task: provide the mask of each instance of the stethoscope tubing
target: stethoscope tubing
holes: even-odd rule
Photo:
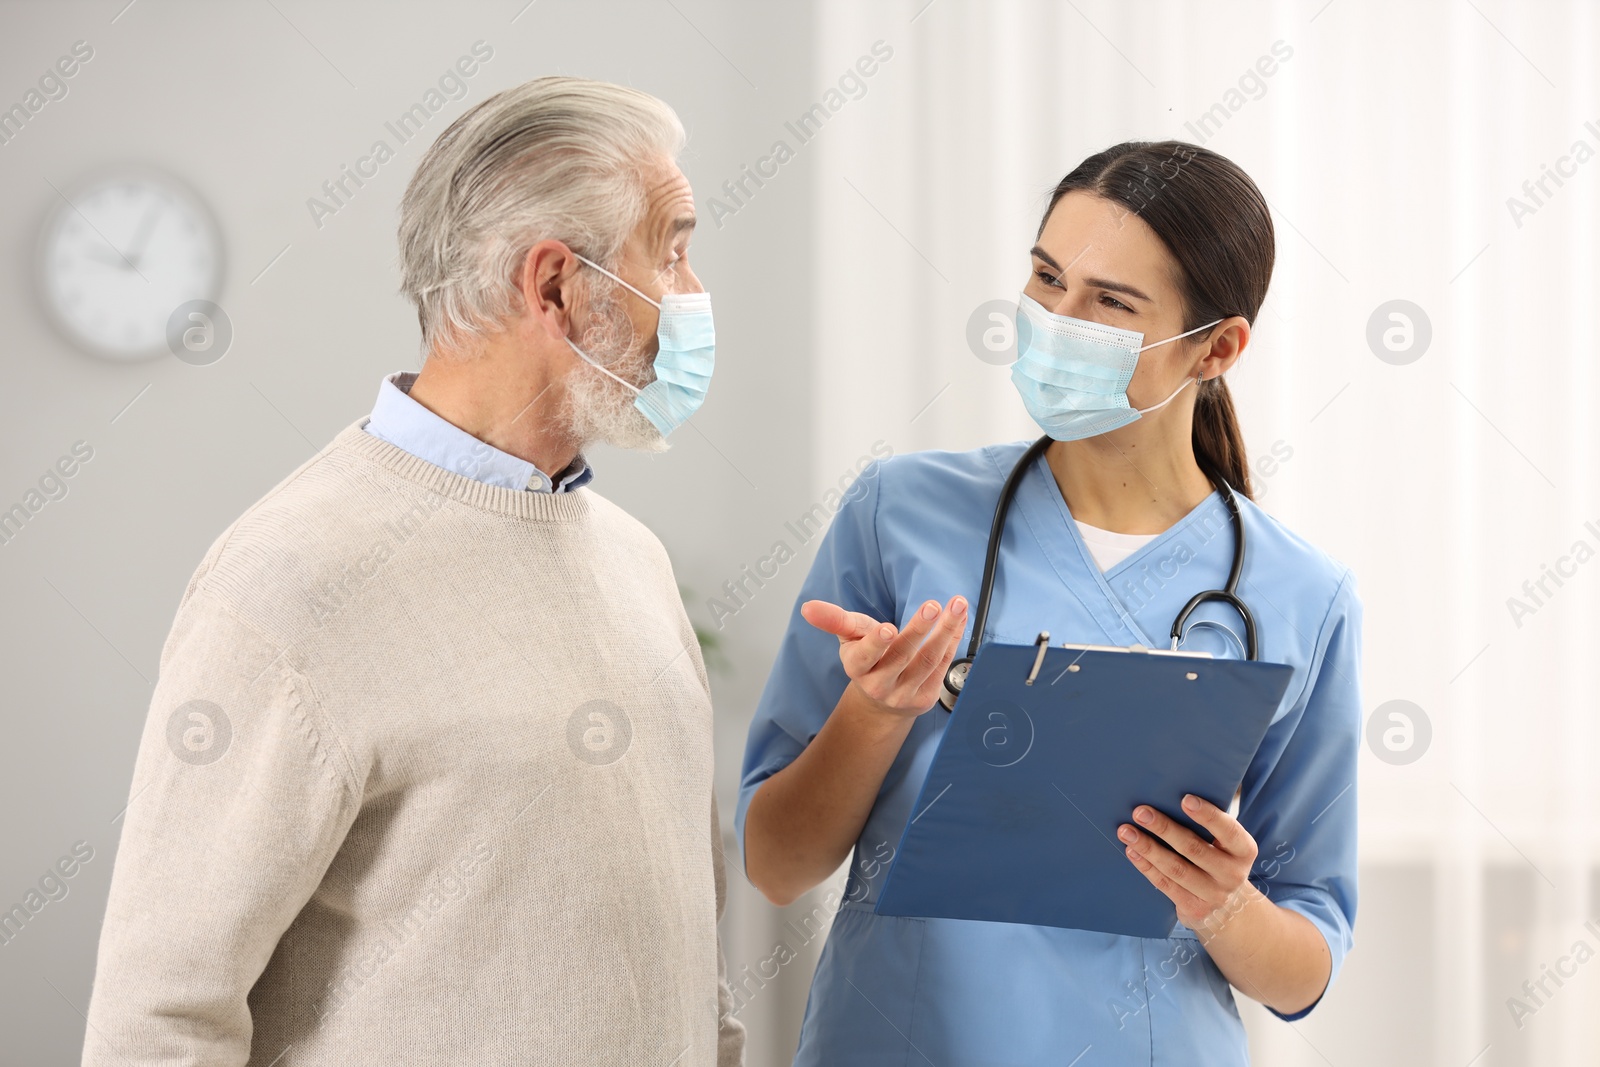
[[[958,693],[961,685],[951,683],[957,676],[964,681],[965,670],[977,656],[986,627],[998,566],[999,549],[1008,512],[1018,486],[1028,469],[1054,440],[1045,434],[1030,445],[1009,473],[1002,487],[991,525],[979,595],[973,620],[973,628],[965,656],[951,665],[946,677],[946,691]],[[1195,609],[1206,602],[1218,599],[1236,608],[1244,623],[1246,657],[1251,660],[1257,659],[1259,650],[1255,618],[1237,592],[1244,565],[1246,542],[1242,513],[1232,487],[1216,473],[1206,469],[1207,477],[1221,494],[1229,509],[1235,536],[1234,554],[1225,588],[1202,591],[1194,595],[1176,616],[1170,635],[1173,649],[1177,648],[1184,634],[1183,626]]]

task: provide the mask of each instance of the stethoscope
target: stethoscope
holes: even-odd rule
[[[986,551],[984,568],[971,637],[965,656],[954,661],[947,670],[940,700],[947,711],[952,711],[980,646],[992,597],[1001,539],[1007,514],[1016,490],[1028,468],[1054,440],[1045,434],[1027,449],[1009,474],[1002,488],[993,518]],[[1184,626],[1192,612],[1201,604],[1210,601],[1223,601],[1234,607],[1243,621],[1245,631],[1244,650],[1248,660],[1258,659],[1257,631],[1253,616],[1237,593],[1245,556],[1245,531],[1240,509],[1231,487],[1220,477],[1206,470],[1208,478],[1221,494],[1229,509],[1235,537],[1231,569],[1224,588],[1203,591],[1195,594],[1175,617],[1171,630],[1171,650],[1176,651],[1185,634]],[[1201,619],[1195,626],[1210,624],[1232,633],[1227,627]]]

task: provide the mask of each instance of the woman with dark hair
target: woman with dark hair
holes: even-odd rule
[[[835,517],[803,588],[750,730],[736,820],[748,879],[776,904],[788,904],[827,878],[854,852],[846,889],[811,987],[796,1064],[1247,1064],[1247,1043],[1232,993],[1236,989],[1288,1020],[1306,1015],[1326,992],[1351,946],[1356,899],[1356,768],[1360,737],[1360,606],[1351,572],[1254,505],[1243,438],[1223,376],[1243,355],[1272,274],[1275,242],[1268,207],[1251,179],[1227,159],[1191,144],[1126,142],[1088,158],[1056,186],[1038,232],[1019,305],[1014,384],[1048,441],[899,456],[868,470]],[[1225,586],[1235,550],[1228,497],[1235,499],[1249,548],[1237,590],[1261,622],[1258,658],[1292,666],[1292,678],[1229,811],[1188,795],[1182,808],[1212,839],[1143,804],[1118,829],[1129,863],[1172,901],[1179,922],[1166,939],[1007,923],[878,915],[873,908],[948,718],[938,706],[947,668],[966,637],[1000,485],[1024,461],[999,551],[1003,564],[982,639],[1028,645],[1040,630],[1071,643],[1163,647],[1170,622],[1196,592]],[[1239,616],[1221,602],[1205,602],[1188,619],[1183,649],[1244,658]]]

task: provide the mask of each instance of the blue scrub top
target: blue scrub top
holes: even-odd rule
[[[1229,984],[1186,927],[1164,940],[1004,923],[878,916],[872,910],[949,716],[937,707],[919,717],[891,767],[856,845],[847,887],[812,981],[796,1065],[1136,1065],[1248,1064],[1246,1039]],[[1248,546],[1239,592],[1257,618],[1261,658],[1295,668],[1285,696],[1242,784],[1239,819],[1259,844],[1252,880],[1272,901],[1306,916],[1325,936],[1336,976],[1350,947],[1356,903],[1356,774],[1362,719],[1359,689],[1361,607],[1351,572],[1240,496]],[[903,626],[926,599],[978,598],[986,539],[1001,485],[1028,445],[1020,441],[961,453],[930,451],[891,458],[866,470],[845,496],[801,591],[750,729],[734,826],[742,848],[747,807],[759,784],[794,760],[822,726],[847,685],[836,638],[805,623],[798,604],[817,598]],[[1225,585],[1235,540],[1227,506],[1215,491],[1177,523],[1103,575],[1096,565],[1042,456],[1022,478],[1007,522],[985,640],[1028,644],[1044,629],[1057,641],[1169,647],[1171,622],[1191,595]],[[1193,629],[1183,647],[1241,659],[1244,653],[1221,628]],[[1208,602],[1190,617],[1213,621],[1244,637],[1236,612]]]

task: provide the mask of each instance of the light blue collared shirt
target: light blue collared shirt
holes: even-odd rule
[[[536,492],[568,492],[591,482],[594,473],[581,453],[577,455],[555,481],[530,462],[492,446],[450,423],[408,395],[418,375],[414,372],[396,372],[383,378],[374,408],[364,430],[434,465],[492,485]]]

